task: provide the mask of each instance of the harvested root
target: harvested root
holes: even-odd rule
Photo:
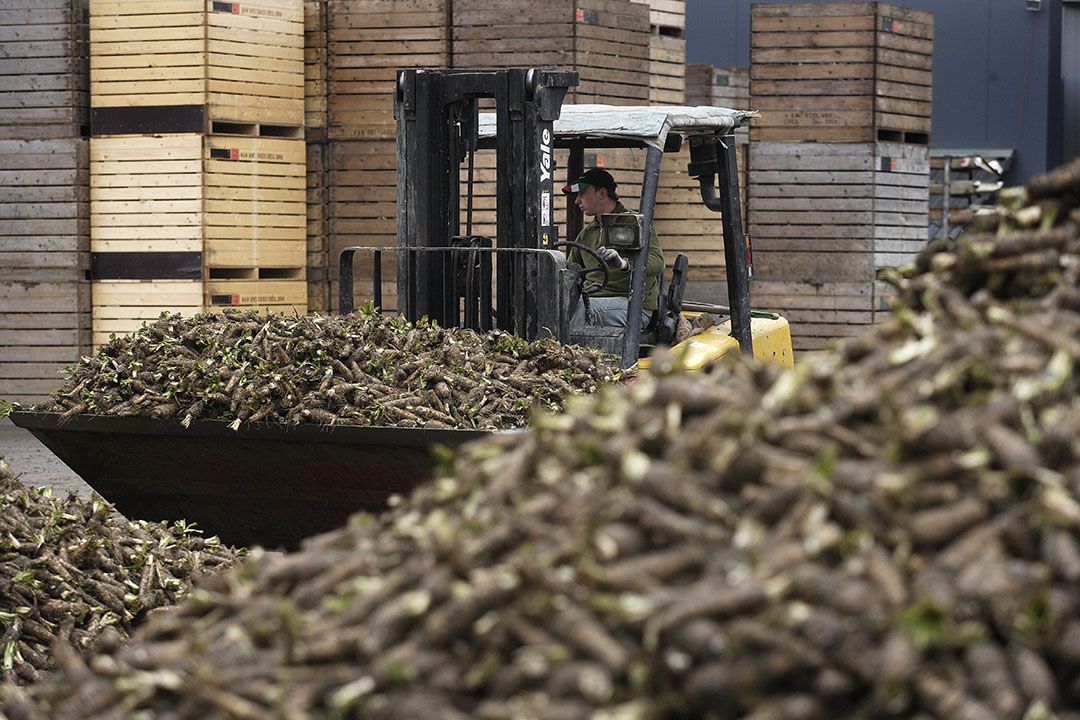
[[[71,416],[83,413],[151,417],[185,424],[201,419],[249,422],[309,423],[469,429],[498,429],[525,426],[534,407],[558,410],[567,394],[593,392],[603,383],[619,379],[618,364],[597,351],[545,340],[530,343],[501,332],[480,335],[468,330],[449,330],[424,322],[413,325],[401,318],[374,314],[369,308],[348,316],[262,316],[250,311],[194,316],[164,315],[132,335],[114,339],[73,368],[68,382],[42,410]]]
[[[133,642],[80,665],[66,663],[60,676],[7,703],[58,720],[122,717],[128,708],[166,717],[455,718],[690,718],[1071,719],[1080,711],[1080,608],[1075,579],[1080,572],[1080,317],[1080,252],[1073,227],[1051,235],[1028,234],[995,252],[994,239],[935,243],[912,268],[892,274],[900,298],[891,321],[833,353],[805,357],[789,372],[732,358],[707,375],[649,373],[632,385],[569,400],[564,414],[539,414],[526,434],[462,448],[451,476],[440,478],[382,517],[359,516],[348,528],[309,539],[298,554],[252,556],[240,570],[215,576],[182,606],[152,617]],[[1047,261],[1001,264],[998,259],[1026,256],[1031,241]],[[1080,220],[1074,213],[1054,215],[1057,226]]]
[[[0,593],[0,672],[5,680],[21,683],[38,680],[39,672],[53,668],[52,642],[61,635],[82,653],[127,636],[151,610],[176,603],[185,597],[198,577],[223,570],[234,563],[238,554],[213,537],[204,539],[195,528],[182,524],[128,522],[99,497],[86,501],[72,495],[64,499],[55,498],[50,489],[33,489],[16,480],[0,457]]]

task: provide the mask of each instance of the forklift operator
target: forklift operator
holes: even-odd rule
[[[626,327],[631,275],[629,267],[616,250],[600,245],[601,233],[600,215],[630,213],[618,199],[616,182],[611,174],[599,168],[590,168],[574,182],[562,188],[565,195],[576,194],[575,205],[587,216],[593,218],[579,233],[576,242],[592,249],[608,264],[608,283],[601,291],[589,297],[586,319],[586,303],[580,304],[573,319],[577,323],[584,321],[596,326]],[[641,328],[645,329],[658,307],[659,279],[665,265],[662,249],[654,229],[651,236],[646,274]],[[599,267],[595,258],[571,246],[567,261],[587,269]],[[632,217],[627,217],[628,222],[635,222]]]

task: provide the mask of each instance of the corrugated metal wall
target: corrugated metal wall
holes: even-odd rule
[[[1061,61],[1063,88],[1062,153],[1065,160],[1080,157],[1080,2],[1069,2],[1063,6],[1062,33],[1062,50]]]
[[[893,0],[894,4],[935,12],[934,98],[932,144],[937,147],[1015,148],[1018,156],[1010,180],[1025,178],[1060,162],[1061,117],[1060,112],[1060,28],[1063,0],[1043,0],[1040,12],[1028,11],[1024,0]],[[775,2],[791,0],[687,0],[687,62],[711,63],[720,67],[749,65],[749,19],[751,2]]]

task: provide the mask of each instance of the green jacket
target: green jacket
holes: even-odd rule
[[[665,266],[662,249],[654,228],[651,235],[646,273],[645,292],[643,311],[654,311],[658,308],[659,278]],[[628,297],[630,290],[630,272],[609,268],[609,281],[607,287],[596,295],[599,297]],[[592,249],[600,247],[601,225],[598,219],[594,217],[582,230],[575,241]],[[571,248],[568,257],[569,262],[578,264],[586,269],[597,267],[599,263],[590,255],[586,254],[575,248]],[[629,212],[621,202],[617,202],[613,214],[625,213]],[[600,273],[593,273],[590,278],[600,280]],[[633,218],[627,218],[628,222],[633,222]]]

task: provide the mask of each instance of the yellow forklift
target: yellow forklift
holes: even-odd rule
[[[396,253],[399,310],[413,321],[426,316],[446,326],[504,330],[530,340],[545,337],[602,348],[621,358],[623,368],[633,368],[655,345],[672,343],[678,313],[712,313],[718,322],[704,332],[675,345],[688,367],[701,367],[735,350],[790,366],[791,340],[784,318],[750,310],[748,249],[742,229],[732,132],[746,117],[742,112],[713,108],[641,108],[561,107],[567,89],[578,82],[576,74],[537,70],[435,71],[411,70],[400,73],[395,107],[398,125],[398,247],[345,249],[340,256],[341,310],[348,313],[353,307],[353,264],[357,253],[371,253],[373,301],[381,305],[381,256]],[[10,415],[17,426],[28,429],[89,484],[128,517],[152,520],[187,520],[233,544],[293,548],[305,537],[343,525],[354,511],[384,509],[390,496],[407,493],[433,476],[435,445],[451,447],[492,434],[487,431],[335,425],[231,424],[222,420],[195,420],[188,425],[151,418],[61,414],[20,411]],[[675,259],[673,276],[661,287],[662,306],[644,333],[635,321],[626,328],[591,327],[575,320],[575,310],[608,282],[603,265],[592,273],[569,264],[552,212],[560,177],[581,175],[586,148],[646,147],[640,210],[632,218],[604,216],[604,245],[617,250],[632,272],[628,318],[641,316],[646,262],[662,153],[678,149],[683,141],[690,143],[690,173],[700,181],[703,202],[723,215],[730,306],[693,303],[683,298],[688,269],[685,255]],[[495,148],[497,159],[497,230],[494,239],[472,234],[473,157],[482,148]],[[567,237],[575,237],[583,219],[571,203]],[[555,168],[555,149],[569,149],[568,168]],[[495,113],[479,113],[481,99],[495,100]]]
[[[562,104],[567,90],[578,82],[576,73],[529,70],[406,70],[399,73],[395,103],[397,123],[398,241],[396,249],[348,247],[340,255],[340,308],[348,313],[354,306],[354,260],[357,253],[370,254],[372,301],[380,306],[383,253],[397,253],[398,310],[413,321],[425,316],[445,326],[504,330],[529,340],[545,337],[600,348],[620,358],[624,368],[648,366],[648,353],[658,345],[672,346],[688,368],[698,369],[737,349],[761,360],[792,366],[791,340],[787,321],[778,315],[750,310],[750,248],[742,224],[733,132],[746,120],[747,112],[713,107],[635,107]],[[649,243],[663,153],[678,151],[685,142],[690,146],[689,174],[699,182],[703,204],[721,214],[728,290],[727,306],[684,299],[689,267],[685,254],[676,256],[671,279],[661,281],[659,307],[645,331],[632,321],[626,328],[598,327],[582,322],[578,307],[604,291],[611,273],[593,250],[573,242],[583,224],[582,213],[568,197],[566,237],[560,237],[554,214],[561,177],[576,178],[583,173],[586,152],[610,148],[645,149],[639,209],[632,217],[600,216],[602,244],[617,251],[631,272],[628,317],[640,317],[644,300]],[[490,238],[473,234],[475,156],[478,150],[496,151],[496,237]],[[679,313],[714,315],[708,328],[679,343],[674,342]],[[567,264],[565,250],[571,246],[596,259],[598,265],[589,269]],[[568,151],[567,167],[555,167],[556,150]],[[495,100],[495,112],[480,112],[481,99]]]

